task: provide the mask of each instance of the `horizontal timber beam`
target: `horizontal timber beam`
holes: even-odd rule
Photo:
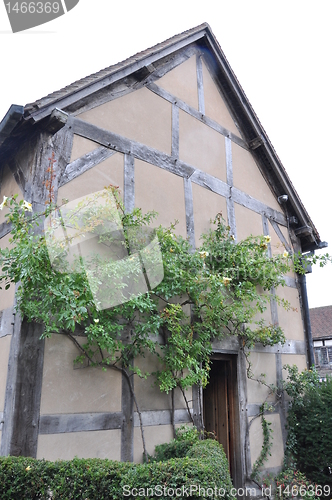
[[[152,410],[150,411],[145,411],[141,412],[143,425],[144,426],[171,425],[171,410]],[[174,424],[187,423],[191,422],[187,409],[177,409],[174,413]],[[138,414],[136,411],[134,414],[134,427],[138,427],[140,426]]]
[[[68,414],[44,415],[40,415],[39,434],[52,434],[65,433],[89,431],[117,429],[121,429],[123,421],[123,417],[122,412],[114,412],[110,413],[90,413]]]
[[[297,340],[286,340],[284,345],[279,344],[272,346],[265,346],[257,343],[250,351],[254,352],[282,354],[291,354],[306,355],[306,345],[305,341]]]
[[[261,405],[259,404],[254,403],[250,404],[247,404],[246,411],[248,417],[255,417],[260,415],[261,414],[260,409]],[[278,407],[274,407],[272,411],[269,410],[266,414],[268,415],[273,414],[277,414],[279,413],[279,409]]]
[[[121,429],[124,421],[124,417],[122,412],[112,412],[108,413],[84,413],[41,415],[39,425],[39,434],[45,435],[50,434],[68,433],[89,431],[104,430]],[[151,411],[145,411],[141,412],[143,424],[144,426],[171,425],[171,410],[153,410]],[[190,418],[186,409],[177,409],[175,412],[175,424],[190,422]],[[136,411],[134,414],[134,426],[139,428],[139,419]]]

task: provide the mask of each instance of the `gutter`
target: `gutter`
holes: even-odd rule
[[[24,111],[24,107],[19,105],[11,105],[8,111],[2,120],[0,124],[0,147],[11,134],[15,128],[21,120],[23,116]]]

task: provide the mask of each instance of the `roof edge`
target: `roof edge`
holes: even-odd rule
[[[21,120],[23,116],[24,112],[24,106],[12,104],[6,114],[0,123],[0,148],[3,143],[12,133]]]

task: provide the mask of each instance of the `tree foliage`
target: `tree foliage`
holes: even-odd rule
[[[332,378],[321,382],[315,369],[299,372],[296,366],[288,367],[288,379],[284,389],[292,397],[292,401],[288,416],[288,460],[292,466],[296,467],[315,483],[332,487],[332,436],[331,432],[332,420]]]

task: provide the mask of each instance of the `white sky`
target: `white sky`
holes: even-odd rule
[[[209,23],[253,107],[268,135],[322,238],[330,243],[329,250],[332,254],[331,197],[331,157],[330,153],[332,104],[331,92],[332,88],[331,54],[332,46],[332,2],[328,0],[309,1],[304,0],[205,0],[200,2],[193,0],[169,0],[162,2],[146,0],[80,0],[79,4],[67,14],[46,24],[24,32],[12,34],[3,1],[0,5],[0,40],[1,54],[0,65],[0,122],[12,103],[25,105],[81,78],[117,62],[185,30],[205,22]],[[313,274],[308,276],[309,307],[315,307],[332,304],[332,264],[329,269],[314,268]]]

